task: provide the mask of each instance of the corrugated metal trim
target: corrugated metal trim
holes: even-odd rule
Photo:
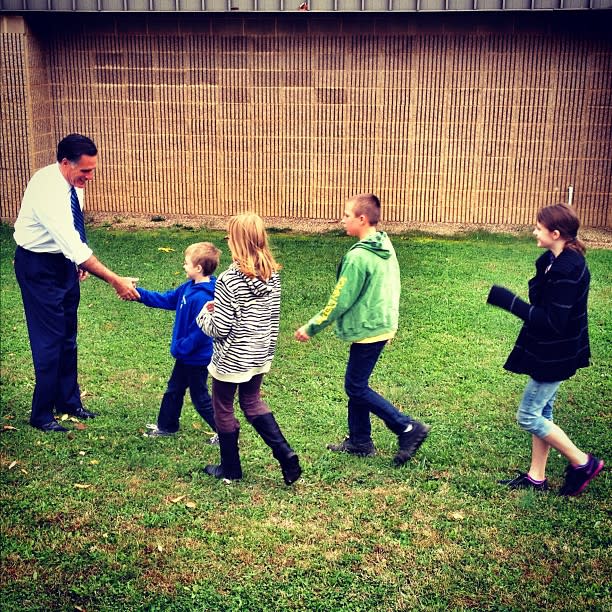
[[[112,13],[129,12],[154,13],[215,12],[237,12],[282,13],[299,11],[316,13],[353,12],[371,12],[375,13],[396,12],[509,12],[524,11],[528,12],[557,11],[606,10],[612,9],[612,0],[304,0],[297,0],[289,5],[290,0],[0,0],[0,12],[20,13],[29,11],[58,12],[107,12]]]

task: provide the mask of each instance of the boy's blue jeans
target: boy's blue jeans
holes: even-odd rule
[[[553,416],[553,407],[557,392],[562,381],[550,382],[538,382],[530,377],[517,412],[517,422],[521,428],[538,437],[543,438],[550,433],[552,428]]]
[[[348,396],[348,425],[350,442],[357,445],[371,442],[371,430],[370,413],[374,414],[383,420],[386,426],[397,435],[403,432],[413,421],[410,417],[400,412],[387,400],[369,387],[369,378],[387,341],[361,344],[357,343],[351,344],[345,378],[345,391]]]
[[[212,429],[216,432],[212,403],[207,386],[208,371],[206,366],[194,365],[189,365],[177,360],[174,365],[172,373],[167,385],[167,389],[163,396],[157,421],[158,429],[172,433],[179,430],[179,420],[183,405],[186,390],[189,389],[193,404],[196,410]]]

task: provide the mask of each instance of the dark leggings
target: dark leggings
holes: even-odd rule
[[[260,374],[243,383],[224,382],[213,378],[212,383],[212,398],[215,422],[218,433],[229,433],[238,430],[240,425],[234,414],[234,399],[237,388],[240,408],[250,424],[257,417],[271,412],[268,406],[260,397],[260,390],[264,374]]]

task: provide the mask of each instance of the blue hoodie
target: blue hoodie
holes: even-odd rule
[[[208,282],[196,283],[192,280],[187,281],[175,289],[162,293],[154,292],[138,287],[141,303],[149,307],[176,311],[170,351],[173,357],[188,365],[208,365],[211,359],[213,347],[212,339],[201,330],[196,323],[196,318],[206,303],[214,299],[216,277],[212,276]]]

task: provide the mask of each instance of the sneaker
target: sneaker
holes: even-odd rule
[[[361,457],[371,457],[376,455],[376,450],[372,440],[364,444],[358,444],[358,445],[351,443],[349,435],[340,443],[327,445],[327,449],[336,452],[344,452]]]
[[[506,486],[510,489],[530,489],[541,492],[546,492],[548,489],[548,484],[547,479],[539,483],[533,481],[527,473],[519,472],[516,478],[500,480],[497,483]]]
[[[209,439],[208,443],[211,445],[219,446],[219,438],[217,433],[216,433]]]
[[[425,440],[429,434],[431,427],[416,421],[412,423],[412,430],[405,432],[398,435],[399,450],[393,460],[394,464],[398,467],[404,464],[414,456],[419,448]]]
[[[157,425],[154,423],[148,423],[144,426],[149,430],[153,430],[157,429]]]
[[[560,496],[578,496],[583,492],[591,480],[595,478],[602,470],[604,466],[604,461],[596,457],[589,454],[587,464],[582,467],[575,467],[568,465],[565,471],[565,481],[559,492]]]
[[[170,432],[163,430],[159,429],[156,425],[154,429],[148,429],[143,435],[146,437],[165,437],[174,436],[176,432]]]

